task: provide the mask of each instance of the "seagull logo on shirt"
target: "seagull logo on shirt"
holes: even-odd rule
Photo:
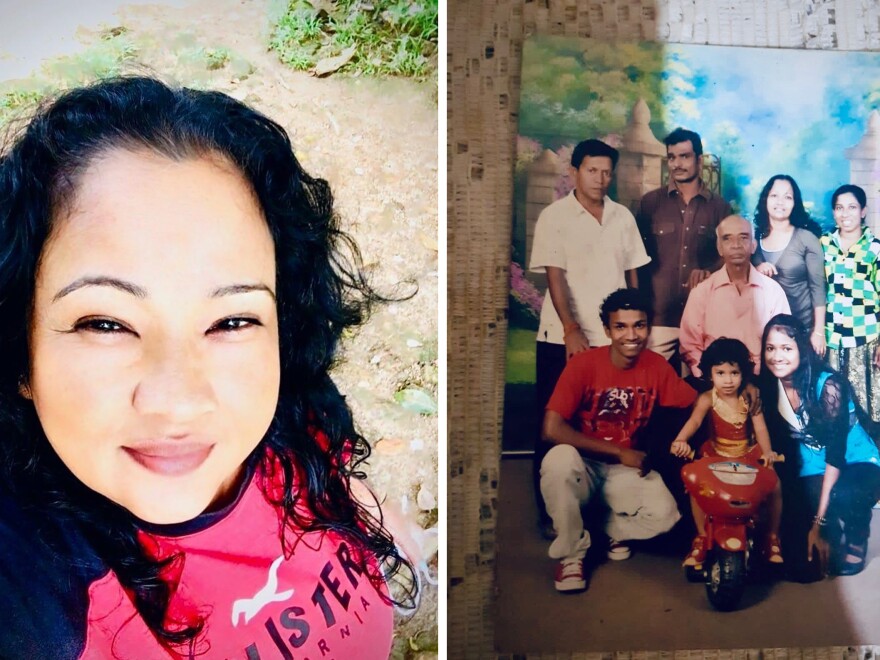
[[[267,582],[253,597],[234,600],[232,608],[232,621],[233,627],[237,627],[243,615],[245,625],[249,623],[267,604],[289,600],[294,594],[294,588],[278,593],[278,580],[277,573],[284,560],[284,554],[275,559],[269,568]]]

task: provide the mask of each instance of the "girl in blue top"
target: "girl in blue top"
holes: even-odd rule
[[[791,315],[781,314],[771,319],[764,330],[761,375],[766,417],[775,449],[787,455],[787,461],[782,468],[784,512],[782,533],[790,579],[803,582],[819,579],[829,570],[839,575],[855,575],[864,569],[873,504],[880,498],[880,452],[858,421],[845,379],[820,363],[811,349],[808,334],[801,323]]]

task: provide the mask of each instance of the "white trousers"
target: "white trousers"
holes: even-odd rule
[[[662,355],[662,357],[668,361],[680,351],[680,340],[679,342],[680,330],[678,327],[661,326],[653,326],[648,341],[647,348]],[[690,375],[690,370],[687,364],[682,360],[680,376],[685,377]]]
[[[671,529],[680,518],[676,503],[657,472],[653,471],[641,478],[637,469],[617,464],[608,464],[583,458],[575,448],[569,445],[555,445],[546,455],[541,464],[541,492],[557,533],[548,553],[551,558],[558,559],[584,556],[591,543],[589,534],[584,528],[581,508],[595,493],[600,492],[610,511],[605,533],[617,541],[652,538]]]
[[[662,355],[668,362],[679,350],[679,337],[680,331],[679,327],[658,326],[651,327],[651,333],[648,340],[647,348]]]

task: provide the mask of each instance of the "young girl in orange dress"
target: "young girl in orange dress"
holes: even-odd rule
[[[719,338],[710,344],[701,357],[700,368],[705,377],[711,380],[712,388],[699,396],[691,415],[672,444],[670,450],[674,455],[685,458],[693,454],[688,442],[699,429],[708,413],[710,417],[711,439],[701,446],[700,456],[716,456],[734,458],[747,463],[771,466],[778,456],[772,449],[758,389],[747,379],[754,372],[748,348],[739,339]],[[768,533],[763,546],[763,554],[768,562],[778,564],[783,562],[778,534],[781,517],[781,491],[778,484],[768,500]],[[691,507],[697,529],[691,550],[683,562],[683,566],[701,567],[706,557],[705,515],[692,496]]]

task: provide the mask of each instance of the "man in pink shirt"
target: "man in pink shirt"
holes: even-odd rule
[[[720,222],[716,230],[718,251],[724,263],[722,267],[697,286],[688,297],[681,320],[680,345],[682,357],[695,377],[700,377],[699,363],[703,351],[711,342],[722,336],[741,340],[748,348],[756,369],[760,364],[762,332],[768,320],[778,313],[790,313],[789,303],[781,286],[772,279],[761,274],[751,264],[750,259],[757,246],[752,225],[741,216],[731,215]]]

